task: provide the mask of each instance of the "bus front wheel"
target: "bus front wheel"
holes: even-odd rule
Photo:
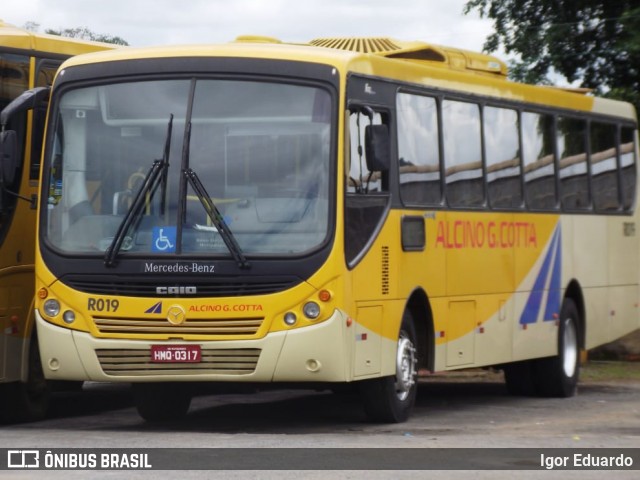
[[[192,397],[189,386],[185,384],[167,383],[137,383],[132,385],[133,391],[134,402],[139,415],[147,422],[160,422],[178,420],[186,416],[189,409]]]
[[[414,405],[417,392],[417,346],[415,327],[410,313],[406,312],[404,316],[398,339],[396,355],[396,376],[383,377],[364,381],[360,383],[360,392],[366,414],[371,420],[386,423],[399,423],[407,420]]]
[[[14,382],[5,384],[0,392],[0,422],[5,423],[13,423],[39,420],[45,418],[49,410],[50,396],[50,386],[44,376],[41,363],[37,337],[32,335],[29,346],[27,382]]]

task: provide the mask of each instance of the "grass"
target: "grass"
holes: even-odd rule
[[[581,365],[580,378],[581,382],[640,382],[640,361],[614,361],[590,360]],[[503,375],[501,371],[492,369],[474,368],[470,369],[429,374],[426,371],[420,372],[420,376],[424,381],[455,382],[473,381],[478,382],[499,382],[503,381]]]
[[[591,381],[595,382],[610,381],[640,381],[640,362],[608,361],[594,361],[592,360],[582,365],[580,376],[582,381]]]

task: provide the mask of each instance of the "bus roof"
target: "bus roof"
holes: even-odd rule
[[[63,55],[74,55],[92,52],[102,49],[114,49],[118,45],[76,39],[54,35],[34,33],[24,29],[19,28],[4,22],[0,18],[0,47],[49,53]]]
[[[120,49],[73,57],[64,63],[63,69],[83,64],[137,59],[183,57],[214,57],[261,58],[323,63],[334,67],[343,72],[357,73],[449,90],[516,101],[573,109],[577,111],[597,111],[604,114],[621,116],[636,120],[633,105],[623,102],[593,97],[580,91],[544,86],[528,85],[507,80],[507,65],[497,58],[489,55],[420,42],[406,42],[383,38],[327,38],[313,40],[307,44],[295,43],[285,43],[275,38],[259,36],[240,36],[235,41],[224,44],[163,46]]]

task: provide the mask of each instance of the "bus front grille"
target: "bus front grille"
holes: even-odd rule
[[[261,349],[212,349],[202,348],[201,353],[201,361],[197,363],[151,363],[151,349],[97,349],[96,353],[101,367],[104,373],[111,376],[126,376],[133,375],[138,376],[194,374],[201,375],[213,374],[232,375],[246,375],[255,372]]]
[[[63,281],[72,288],[88,294],[99,295],[111,295],[127,297],[164,298],[204,298],[241,297],[255,295],[267,295],[287,290],[294,287],[303,281],[298,277],[289,275],[253,276],[231,276],[223,275],[199,277],[195,276],[187,276],[181,277],[179,282],[170,276],[144,275],[93,275],[72,274],[64,276]],[[178,289],[179,285],[194,287],[190,289]],[[173,293],[158,293],[168,291]]]
[[[94,322],[100,333],[107,334],[158,334],[175,335],[200,334],[226,336],[237,335],[249,336],[255,335],[262,324],[264,317],[230,318],[203,319],[199,318],[188,318],[182,323],[177,325],[170,323],[166,318],[125,318],[109,317],[107,318],[93,318]]]

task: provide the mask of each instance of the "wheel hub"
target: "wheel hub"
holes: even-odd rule
[[[398,341],[398,345],[396,363],[396,380],[395,384],[397,397],[401,400],[405,400],[409,395],[412,388],[416,384],[417,372],[416,367],[417,363],[416,350],[412,342],[403,332]]]
[[[578,357],[578,352],[577,331],[574,322],[570,319],[565,320],[563,340],[563,369],[566,376],[571,378],[575,374]]]

